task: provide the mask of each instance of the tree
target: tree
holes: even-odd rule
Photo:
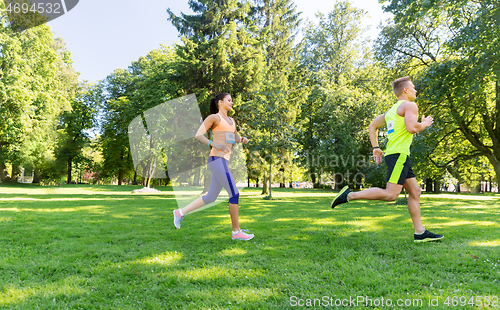
[[[55,151],[55,155],[58,162],[65,163],[67,167],[67,184],[72,183],[72,174],[73,164],[80,164],[88,161],[82,153],[84,147],[90,143],[90,137],[89,130],[96,126],[97,108],[96,108],[101,101],[102,91],[99,85],[81,85],[79,92],[71,102],[71,110],[63,112],[60,117],[57,144]]]
[[[259,155],[267,162],[269,169],[268,174],[264,173],[264,180],[263,193],[272,197],[271,188],[273,174],[272,169],[274,159],[279,159],[283,163],[283,150],[288,150],[298,146],[293,138],[294,130],[293,125],[295,118],[294,109],[289,109],[290,103],[288,100],[289,92],[287,80],[272,79],[274,80],[264,82],[259,91],[253,93],[254,99],[241,108],[242,112],[254,115],[253,120],[249,120],[247,124],[249,127],[247,131],[252,139],[252,146],[251,151]],[[267,187],[266,181],[269,181],[269,187]]]
[[[101,134],[99,138],[100,148],[103,154],[102,177],[110,177],[118,174],[118,184],[122,184],[123,178],[134,170],[130,150],[131,146],[128,135],[128,126],[133,119],[148,110],[166,101],[176,97],[178,87],[171,81],[175,71],[176,55],[168,48],[163,45],[160,49],[156,49],[132,63],[127,70],[116,70],[105,79],[102,84],[105,94],[100,105],[102,115]],[[136,183],[137,171],[134,172],[134,183]],[[147,174],[143,174],[143,183],[146,179]],[[143,171],[149,171],[149,167],[144,167]]]
[[[390,102],[384,70],[373,64],[369,51],[363,47],[367,44],[361,40],[362,29],[359,25],[366,12],[352,6],[348,1],[336,2],[334,9],[326,15],[317,13],[319,27],[311,22],[305,27],[301,53],[301,65],[307,73],[306,82],[310,92],[306,102],[302,107],[302,114],[300,118],[303,122],[300,140],[304,143],[301,153],[302,163],[309,171],[313,183],[318,187],[322,173],[326,174],[337,186],[358,173],[368,164],[367,159],[371,151],[368,140],[367,126],[375,114],[380,114],[382,108]]]
[[[0,6],[0,118],[0,177],[2,177],[7,163],[12,163],[11,179],[15,180],[20,166],[24,164],[34,166],[36,177],[39,173],[38,170],[51,148],[58,118],[61,111],[69,109],[69,103],[76,89],[77,81],[77,74],[72,68],[70,54],[65,48],[62,39],[54,40],[52,33],[47,25],[42,25],[22,31],[17,31],[6,19],[4,2]]]
[[[239,112],[238,103],[248,99],[248,94],[257,89],[263,77],[264,59],[259,42],[257,25],[252,18],[252,6],[249,1],[227,0],[212,1],[208,0],[190,0],[189,4],[195,15],[182,14],[178,17],[168,8],[169,18],[173,25],[178,29],[182,43],[175,46],[175,51],[177,58],[174,80],[183,95],[194,93],[200,105],[200,109],[203,119],[209,115],[209,98],[221,92],[226,92],[231,94],[235,103],[233,108],[235,112],[233,116],[239,124],[244,123]],[[206,173],[204,182],[205,186],[204,191],[208,190],[210,176]]]
[[[298,63],[294,42],[300,22],[300,13],[296,12],[296,6],[290,0],[257,0],[253,8],[252,17],[260,30],[258,34],[260,47],[266,65],[264,73],[265,77],[259,89],[253,91],[248,95],[249,100],[241,103],[238,107],[241,113],[238,114],[240,120],[245,124],[244,128],[252,141],[248,148],[248,152],[253,155],[253,160],[262,163],[266,161],[265,165],[256,164],[261,167],[267,166],[269,171],[263,173],[264,180],[263,193],[272,197],[271,188],[273,177],[280,176],[280,186],[284,186],[286,171],[293,163],[293,150],[298,144],[294,138],[296,118],[300,107],[300,101],[304,99],[304,89],[300,87],[301,79],[297,71]],[[277,168],[277,173],[273,173],[272,166]],[[249,175],[256,175],[252,171]]]
[[[433,115],[437,121],[434,126],[441,128],[439,141],[454,146],[446,150],[449,159],[459,160],[476,155],[486,157],[496,173],[497,182],[500,183],[500,56],[497,49],[500,32],[500,4],[499,0],[441,2],[417,0],[406,1],[404,5],[398,1],[383,1],[388,4],[384,10],[394,13],[394,23],[386,26],[378,40],[378,54],[380,59],[394,59],[399,65],[410,66],[409,73],[416,74],[415,83],[420,90],[419,104],[423,113]],[[449,144],[451,137],[459,139],[464,138],[467,142],[466,147],[460,148],[461,143]],[[457,130],[461,135],[454,135]]]
[[[182,43],[175,46],[175,51],[178,58],[177,69],[174,78],[184,94],[195,93],[199,102],[206,103],[210,97],[222,92],[229,92],[237,99],[256,87],[261,78],[262,62],[262,56],[257,45],[258,41],[255,35],[256,27],[248,16],[252,6],[248,1],[226,0],[213,1],[209,0],[190,0],[189,5],[196,15],[188,15],[181,13],[181,16],[177,16],[168,8],[169,19],[179,32]],[[208,116],[208,103],[200,106],[203,118]]]

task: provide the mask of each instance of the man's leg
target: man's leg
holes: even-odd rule
[[[364,190],[357,192],[350,192],[348,196],[348,201],[359,200],[363,199],[364,200],[374,200],[391,201],[395,201],[398,197],[401,192],[403,185],[392,183],[387,183],[387,186],[385,190],[380,188],[372,188]]]
[[[415,178],[410,178],[405,180],[404,188],[408,191],[409,195],[408,204],[408,210],[410,214],[413,223],[414,229],[416,234],[421,234],[426,230],[423,226],[421,221],[420,202],[421,189],[417,182]]]
[[[414,177],[409,177],[411,178],[406,179],[404,186],[409,193],[408,208],[414,227],[415,232],[414,237],[414,242],[423,242],[434,241],[442,239],[445,236],[432,233],[424,228],[421,221],[420,202],[421,189],[420,188]],[[409,173],[413,174],[413,170]]]

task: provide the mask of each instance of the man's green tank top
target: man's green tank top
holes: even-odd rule
[[[388,142],[386,150],[385,155],[400,153],[401,154],[410,155],[410,146],[412,142],[413,135],[408,132],[405,125],[404,117],[398,116],[397,111],[398,107],[406,100],[399,100],[385,115],[385,120],[387,125],[388,131]]]

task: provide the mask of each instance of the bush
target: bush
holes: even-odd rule
[[[327,189],[332,189],[332,185],[330,184],[315,184],[314,188]]]

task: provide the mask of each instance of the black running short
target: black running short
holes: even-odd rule
[[[415,178],[415,175],[411,167],[410,157],[404,154],[396,153],[398,154],[392,154],[385,156],[385,161],[388,168],[386,181],[389,183],[399,184],[400,185],[404,185],[405,181],[410,178]]]

